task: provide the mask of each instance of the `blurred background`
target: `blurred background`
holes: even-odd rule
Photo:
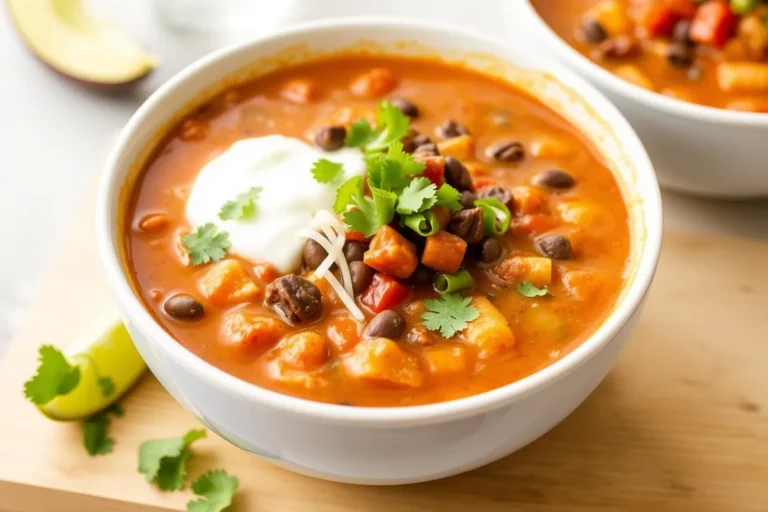
[[[28,52],[11,21],[5,2],[0,5],[0,61],[4,70],[0,76],[0,98],[5,112],[0,128],[0,146],[4,158],[0,170],[0,314],[0,359],[4,354],[13,333],[78,211],[93,202],[96,180],[112,140],[140,104],[166,80],[190,62],[217,48],[294,23],[327,17],[369,15],[405,16],[456,23],[481,29],[526,45],[524,29],[502,15],[501,2],[525,0],[475,0],[468,2],[432,0],[86,0],[83,5],[96,16],[116,22],[160,60],[159,68],[135,87],[119,93],[100,92],[68,80],[46,68]],[[742,236],[768,238],[768,201],[734,202],[711,201],[664,194],[667,227],[738,234]]]

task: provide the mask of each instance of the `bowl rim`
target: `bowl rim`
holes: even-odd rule
[[[644,104],[665,113],[685,117],[698,122],[719,123],[731,125],[742,125],[762,127],[768,127],[768,113],[743,112],[693,103],[663,95],[655,91],[651,91],[620,78],[613,73],[597,64],[579,52],[558,35],[542,17],[533,5],[532,0],[523,0],[519,5],[539,28],[538,35],[545,37],[548,44],[559,56],[574,66],[579,73],[633,102]]]
[[[125,171],[119,164],[122,154],[131,144],[149,112],[162,106],[166,98],[192,76],[237,52],[284,39],[342,29],[359,30],[361,37],[370,37],[365,28],[397,30],[405,29],[437,32],[443,35],[461,35],[490,48],[501,46],[509,49],[515,62],[534,62],[534,57],[528,57],[504,40],[476,30],[445,23],[398,17],[343,17],[301,23],[251,39],[220,48],[185,67],[154,92],[131,117],[109,155],[100,187],[96,213],[98,247],[107,278],[126,319],[136,324],[152,346],[159,348],[207,385],[223,388],[259,405],[329,423],[374,427],[423,425],[473,416],[521,399],[558,381],[586,363],[610,343],[641,305],[656,270],[661,246],[661,196],[651,162],[637,135],[619,111],[596,89],[567,69],[551,62],[546,66],[547,72],[579,93],[619,134],[627,154],[631,155],[644,188],[642,213],[644,229],[644,244],[638,252],[634,278],[614,309],[592,335],[563,357],[527,377],[498,388],[464,398],[431,404],[393,407],[351,407],[308,400],[272,391],[240,379],[214,366],[187,349],[160,326],[134,292],[121,261],[115,214]],[[626,183],[620,186],[625,193],[630,185]]]

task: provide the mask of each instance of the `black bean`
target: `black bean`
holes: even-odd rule
[[[323,262],[328,255],[326,250],[317,242],[309,238],[305,243],[303,251],[303,260],[308,269],[314,270]]]
[[[499,142],[488,147],[485,152],[486,156],[495,160],[503,162],[519,162],[525,155],[525,151],[522,144],[516,141],[508,141],[504,142]]]
[[[377,338],[381,337],[391,339],[395,339],[402,335],[405,329],[405,320],[400,314],[393,310],[386,310],[379,313],[371,320],[366,327],[364,333],[364,338]]]
[[[295,324],[317,320],[321,317],[323,312],[322,295],[318,287],[308,280],[296,275],[291,274],[278,278],[267,286],[265,303],[272,306],[289,321]]]
[[[474,208],[474,202],[477,198],[476,194],[465,189],[461,194],[460,202],[463,208]]]
[[[367,289],[371,282],[375,273],[373,269],[361,261],[354,261],[349,264],[353,290],[355,295],[362,293],[363,291]]]
[[[494,185],[496,186],[487,187],[481,190],[478,194],[478,198],[487,198],[492,197],[497,199],[509,207],[513,206],[513,197],[511,191],[507,188],[503,186],[499,185]]]
[[[403,150],[407,153],[412,153],[420,146],[431,143],[431,139],[427,135],[415,133],[404,138],[403,143]]]
[[[426,143],[428,144],[423,144],[419,146],[414,150],[413,154],[418,155],[424,157],[439,156],[440,154],[436,144],[432,143]]]
[[[163,307],[165,313],[175,319],[187,321],[200,319],[204,314],[204,308],[202,304],[190,295],[184,294],[178,294],[170,297],[164,302]]]
[[[346,136],[346,128],[343,126],[327,126],[322,128],[315,134],[314,141],[316,145],[326,151],[334,151],[343,147]]]
[[[500,259],[503,253],[503,246],[500,240],[496,238],[485,238],[480,245],[478,251],[478,258],[482,263],[489,264],[494,263]]]
[[[607,33],[604,27],[597,21],[592,19],[585,20],[580,29],[581,38],[586,42],[592,44],[599,44],[606,40],[607,36]]]
[[[685,68],[690,67],[694,61],[694,50],[690,47],[680,43],[673,43],[668,47],[666,57],[669,64],[676,67]]]
[[[442,139],[448,139],[469,134],[469,130],[463,125],[454,120],[449,119],[445,121],[437,127],[436,132],[437,136]]]
[[[450,231],[464,240],[469,244],[475,244],[480,242],[483,238],[485,226],[484,221],[484,214],[481,208],[477,207],[475,208],[462,210],[452,215],[449,224]]]
[[[343,252],[345,259],[349,262],[359,261],[363,261],[365,253],[368,247],[365,243],[354,241],[349,241],[344,244]]]
[[[676,23],[673,29],[673,40],[684,45],[689,46],[694,46],[695,44],[690,37],[691,21],[686,19],[682,19]]]
[[[571,244],[567,237],[558,235],[546,235],[536,238],[536,247],[542,254],[553,259],[566,260],[573,258],[573,252]]]
[[[392,105],[396,107],[400,110],[407,116],[413,119],[419,117],[419,110],[417,106],[409,100],[402,98],[393,98],[389,100]]]
[[[571,174],[559,169],[551,169],[538,173],[532,180],[535,185],[545,187],[560,189],[569,189],[575,185],[575,180]]]
[[[446,156],[444,160],[445,178],[448,184],[460,191],[468,190],[469,191],[474,191],[474,186],[470,175],[466,167],[456,158],[452,156]]]
[[[612,59],[623,59],[634,55],[639,49],[639,48],[635,39],[624,35],[622,35],[602,42],[598,48],[598,57]]]

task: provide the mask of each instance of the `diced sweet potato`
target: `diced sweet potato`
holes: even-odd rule
[[[596,203],[577,199],[573,200],[564,200],[557,206],[557,210],[561,219],[567,223],[576,225],[594,233],[599,233],[607,230],[613,226],[615,221],[607,212],[605,208]]]
[[[321,277],[317,277],[313,272],[308,272],[303,277],[317,286],[321,293],[323,306],[326,311],[332,311],[340,307],[343,303],[326,279]]]
[[[259,279],[266,283],[270,283],[280,276],[279,272],[273,267],[267,263],[255,264],[252,269],[255,276]]]
[[[284,84],[280,91],[280,95],[285,99],[294,103],[301,104],[306,104],[312,102],[316,96],[316,89],[314,83],[308,80],[300,79],[293,79]]]
[[[629,29],[631,25],[630,20],[628,16],[626,7],[623,3],[616,0],[605,0],[591,7],[585,14],[584,18],[598,22],[606,31],[609,35],[613,36],[626,33]]]
[[[283,335],[287,328],[285,323],[275,318],[240,310],[226,315],[222,325],[221,338],[224,343],[230,345],[237,345],[245,349],[253,347],[270,346],[277,342]]]
[[[275,348],[277,357],[293,368],[301,370],[313,370],[318,368],[324,364],[327,359],[329,354],[327,342],[321,334],[313,331],[303,331],[283,339]]]
[[[511,228],[514,234],[518,236],[521,236],[533,234],[537,235],[553,229],[557,226],[558,222],[551,215],[536,214],[526,215],[521,217],[512,219]]]
[[[326,334],[331,343],[339,353],[343,353],[349,350],[360,340],[360,325],[348,314],[334,316],[330,319]]]
[[[562,281],[570,297],[583,301],[589,300],[596,290],[600,289],[600,283],[593,271],[583,270],[569,270],[563,276]]]
[[[425,247],[422,256],[422,264],[439,272],[450,273],[455,273],[461,265],[466,251],[467,245],[466,241],[456,235],[443,231],[439,231],[433,235],[427,237]]]
[[[531,142],[530,146],[530,150],[533,156],[537,158],[553,159],[562,158],[570,156],[577,150],[577,146],[575,146],[562,139],[543,135]]]
[[[424,349],[422,353],[427,369],[433,376],[440,377],[448,376],[467,371],[468,364],[466,349],[460,346],[438,345],[430,347]]]
[[[506,319],[492,303],[485,297],[473,297],[471,304],[479,312],[479,316],[474,320],[468,323],[462,334],[468,343],[477,347],[478,351],[478,356],[481,360],[513,347],[515,343],[515,336]]]
[[[415,245],[404,237],[395,229],[385,225],[381,227],[372,239],[369,248],[364,255],[364,263],[378,271],[399,279],[406,279],[411,275],[418,265],[418,258]]]
[[[418,323],[411,328],[406,334],[406,341],[411,344],[419,346],[428,346],[435,345],[438,340],[435,334],[424,326],[422,323]]]
[[[471,135],[461,135],[437,143],[438,149],[441,155],[448,156],[452,156],[460,160],[468,160],[474,158],[475,154],[475,138]]]
[[[491,270],[499,278],[514,283],[519,283],[528,281],[537,286],[544,286],[550,284],[552,279],[552,263],[551,259],[543,257],[521,256],[512,254],[508,256]]]
[[[547,194],[539,188],[521,185],[510,189],[514,202],[514,210],[519,215],[540,213],[545,207],[547,198]]]
[[[379,98],[391,92],[397,85],[397,78],[393,71],[388,68],[378,67],[370,70],[354,79],[350,86],[350,90],[354,95],[366,98]]]
[[[262,291],[248,275],[240,262],[236,260],[226,259],[216,263],[199,282],[199,287],[203,295],[212,303],[218,305],[226,305],[255,299]]]
[[[346,371],[352,378],[358,379],[368,384],[389,387],[404,387],[417,388],[422,386],[424,378],[417,359],[403,349],[395,342],[386,338],[377,338],[362,341],[356,345],[353,351],[343,359],[343,364]]]
[[[442,230],[446,229],[450,221],[451,213],[447,206],[435,206],[431,208],[432,213],[434,213],[438,221],[439,226]]]

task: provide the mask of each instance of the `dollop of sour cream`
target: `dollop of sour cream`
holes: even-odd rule
[[[344,179],[364,173],[365,163],[362,151],[356,148],[345,148],[332,152],[325,152],[298,139],[279,135],[271,135],[240,140],[203,167],[192,186],[186,206],[186,218],[193,228],[210,222],[228,233],[231,244],[229,252],[256,263],[267,262],[283,273],[294,271],[300,265],[304,241],[297,236],[297,231],[308,227],[315,213],[320,210],[332,210],[338,184],[320,184],[314,178],[311,171],[314,162],[321,158],[343,164],[346,175]],[[262,190],[256,202],[256,211],[253,216],[240,220],[221,220],[218,216],[221,206],[252,188],[261,186]]]

